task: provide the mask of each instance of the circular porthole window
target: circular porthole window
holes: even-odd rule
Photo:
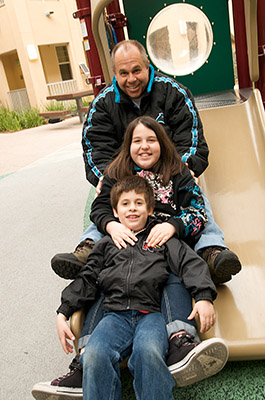
[[[152,20],[147,30],[146,41],[147,50],[151,60],[157,68],[165,73],[172,75],[181,76],[187,75],[199,69],[206,61],[211,53],[213,42],[213,33],[211,23],[205,14],[198,8],[192,5],[184,3],[178,3],[166,7],[159,12]]]

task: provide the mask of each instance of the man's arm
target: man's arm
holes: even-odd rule
[[[165,107],[165,114],[166,130],[170,129],[169,135],[174,143],[184,162],[188,164],[189,169],[193,171],[197,178],[208,167],[208,157],[209,151],[203,132],[202,123],[192,95],[189,89],[177,83],[167,84],[167,91]]]
[[[114,100],[110,91],[109,93],[110,87],[106,87],[94,100],[91,104],[88,112],[86,120],[83,126],[82,139],[83,155],[86,173],[86,177],[92,185],[97,186],[98,180],[102,175],[107,165],[111,160],[115,152],[117,151],[121,144],[117,136],[114,123],[111,116],[109,103]]]

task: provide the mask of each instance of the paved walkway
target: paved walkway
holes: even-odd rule
[[[60,290],[68,283],[54,274],[50,267],[50,259],[57,252],[71,251],[77,243],[83,228],[84,209],[89,191],[89,186],[85,178],[81,146],[81,126],[77,117],[53,125],[49,125],[11,134],[0,134],[0,189],[0,269],[1,273],[0,286],[1,322],[0,337],[1,341],[0,356],[1,383],[0,388],[0,398],[11,400],[32,400],[31,391],[33,384],[39,381],[47,381],[67,372],[72,356],[66,356],[60,346],[57,336],[55,324],[56,316],[55,311],[60,302]]]

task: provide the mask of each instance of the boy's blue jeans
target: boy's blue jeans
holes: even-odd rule
[[[137,311],[122,311],[120,312],[105,312],[104,316],[93,332],[86,346],[85,352],[81,355],[81,362],[83,366],[83,400],[121,400],[121,387],[119,362],[123,360],[130,355],[128,363],[128,367],[134,378],[133,384],[137,400],[173,400],[172,390],[175,384],[172,376],[169,371],[165,361],[168,348],[168,338],[164,320],[161,313],[154,313],[144,314]]]
[[[196,341],[200,341],[197,332],[195,322],[187,320],[187,318],[190,314],[192,310],[192,300],[189,292],[180,281],[178,277],[172,273],[170,274],[162,295],[161,310],[167,330],[168,338],[174,333],[180,330],[184,330],[194,336]],[[88,311],[78,345],[79,349],[85,347],[92,332],[103,317],[104,313],[102,306],[105,297],[102,294],[94,303]]]

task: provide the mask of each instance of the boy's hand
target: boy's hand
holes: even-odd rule
[[[147,242],[150,247],[154,247],[157,245],[161,246],[168,240],[176,233],[176,231],[175,227],[171,224],[167,222],[163,222],[165,223],[160,223],[155,225],[151,230],[147,238]]]
[[[58,336],[62,346],[66,354],[74,352],[73,351],[73,346],[69,343],[67,339],[74,340],[75,338],[68,325],[66,321],[66,316],[60,313],[57,316],[57,318],[56,323]]]
[[[201,300],[197,302],[196,302],[192,312],[188,318],[190,320],[191,320],[198,314],[200,321],[201,329],[200,327],[200,332],[203,333],[207,332],[211,327],[215,324],[216,320],[214,309],[214,308],[211,302],[207,300]]]
[[[127,247],[126,242],[132,245],[136,244],[134,243],[138,240],[137,238],[132,231],[120,223],[115,221],[110,221],[106,226],[106,231],[108,232],[112,239],[114,243],[118,248],[118,249],[125,248]]]

